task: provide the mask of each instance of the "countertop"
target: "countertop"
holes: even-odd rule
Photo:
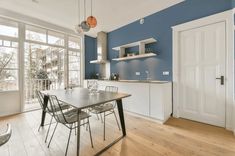
[[[156,83],[160,84],[165,83],[171,83],[171,81],[166,81],[152,80],[116,80],[118,81],[114,80],[109,80],[103,79],[105,80],[99,79],[85,79],[88,80],[96,80],[101,81],[116,82],[120,82],[135,83]]]

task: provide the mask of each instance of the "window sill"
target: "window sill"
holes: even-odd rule
[[[7,91],[0,91],[0,94],[6,93],[19,92],[19,90],[11,90]]]

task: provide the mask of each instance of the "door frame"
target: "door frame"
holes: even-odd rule
[[[180,109],[179,104],[180,103],[179,98],[180,88],[178,82],[179,84],[180,78],[180,49],[179,51],[180,37],[179,39],[180,32],[208,25],[215,23],[221,22],[225,22],[226,28],[226,79],[225,88],[226,86],[225,105],[226,109],[225,116],[225,128],[228,130],[234,130],[235,128],[234,121],[235,123],[234,117],[235,119],[235,106],[233,102],[234,97],[233,92],[234,94],[234,23],[233,10],[229,10],[224,12],[223,12],[195,20],[185,23],[177,25],[172,27],[173,33],[173,68],[173,117],[179,118],[180,117],[179,110]]]

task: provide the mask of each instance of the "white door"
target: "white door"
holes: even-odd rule
[[[219,22],[221,23],[216,23],[181,32],[180,35],[180,103],[180,117],[197,121],[218,126],[225,127],[225,86],[223,80],[225,73],[225,65],[226,61],[225,57],[226,53],[226,43],[225,22]]]

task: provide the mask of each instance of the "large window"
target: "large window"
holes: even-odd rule
[[[11,22],[7,20],[0,18],[0,91],[5,91],[18,90],[18,41],[18,28],[17,23]]]
[[[19,62],[18,51],[24,47],[24,51],[19,53],[24,53],[24,65],[20,66],[24,67],[24,90],[30,90],[29,96],[32,95],[35,89],[51,89],[62,88],[73,85],[79,86],[81,82],[81,64],[80,66],[81,60],[80,54],[81,50],[81,38],[78,36],[72,36],[65,33],[54,30],[43,28],[39,26],[28,25],[23,23],[19,24],[18,22],[12,21],[4,18],[0,18],[0,91],[4,91],[19,90],[19,72]],[[38,83],[44,86],[31,87]],[[24,33],[26,35],[19,35]]]
[[[26,85],[25,83],[26,99],[27,101],[31,101],[32,98],[35,98],[35,90],[43,90],[63,88],[67,86],[79,86],[81,81],[80,80],[81,77],[80,62],[81,39],[78,37],[66,35],[62,33],[41,28],[33,26],[26,25],[26,29],[25,34],[26,38],[25,45],[25,77]]]

